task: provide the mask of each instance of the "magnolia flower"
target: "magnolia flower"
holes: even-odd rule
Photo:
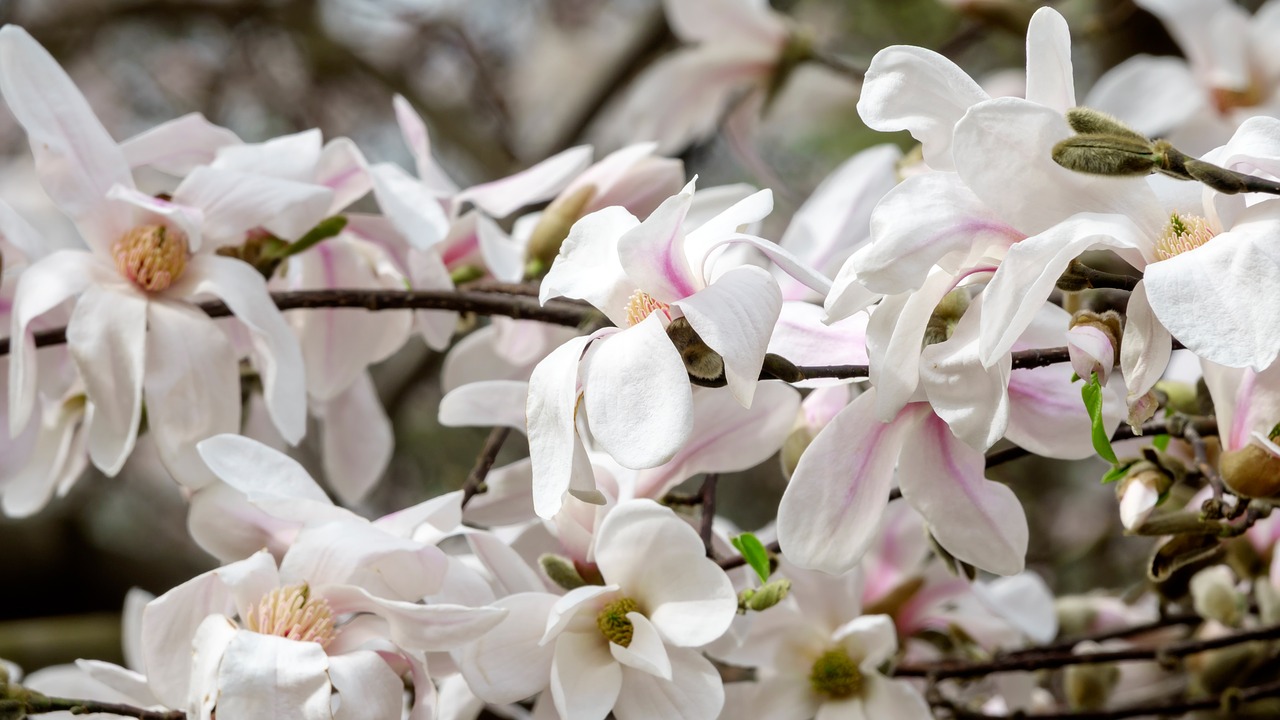
[[[219,245],[242,241],[246,232],[260,226],[281,227],[313,215],[315,206],[329,204],[329,190],[235,172],[197,167],[166,201],[137,192],[124,152],[106,132],[68,76],[24,30],[9,25],[0,32],[0,90],[29,136],[43,186],[75,223],[90,249],[57,251],[32,265],[23,275],[15,295],[11,336],[17,347],[10,359],[10,428],[15,434],[25,426],[34,404],[36,352],[29,332],[32,321],[72,297],[79,296],[68,323],[67,342],[95,409],[87,428],[89,458],[108,475],[119,471],[135,442],[145,393],[149,423],[166,466],[176,478],[198,486],[208,481],[194,453],[194,442],[209,435],[238,429],[240,409],[239,355],[222,327],[191,306],[194,300],[214,296],[226,303],[254,340],[251,355],[261,374],[271,415],[287,440],[297,442],[305,431],[305,397],[302,362],[297,343],[268,296],[263,279],[250,265],[214,254]]]
[[[734,96],[748,88],[757,94],[769,91],[776,75],[791,69],[782,67],[793,36],[784,16],[770,9],[764,0],[703,0],[699,2],[664,0],[667,18],[673,32],[680,40],[697,46],[676,51],[650,68],[637,82],[621,113],[629,139],[656,140],[662,153],[675,152],[712,131]]]
[[[708,558],[696,532],[667,508],[645,499],[622,503],[606,516],[595,534],[594,557],[604,584],[583,586],[560,597],[539,593],[519,593],[494,603],[509,610],[508,618],[484,637],[455,654],[464,676],[476,695],[489,702],[504,703],[526,698],[548,688],[560,717],[603,720],[611,711],[622,720],[716,718],[725,699],[717,670],[695,649],[723,635],[736,615],[737,599],[728,576]]]

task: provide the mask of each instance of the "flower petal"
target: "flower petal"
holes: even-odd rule
[[[1138,55],[1125,60],[1101,76],[1089,91],[1084,104],[1088,107],[1113,115],[1140,133],[1150,137],[1160,137],[1181,126],[1205,105],[1204,91],[1192,73],[1185,60],[1178,57]]]
[[[618,720],[694,720],[717,717],[724,704],[724,687],[719,673],[713,665],[697,651],[685,648],[668,648],[671,676],[669,680],[634,668],[624,667],[622,685],[614,710]]]
[[[285,716],[302,720],[330,720],[330,687],[328,675],[328,657],[319,643],[305,642],[240,630],[228,643],[218,671],[218,690],[217,713],[219,717],[233,717],[248,720],[268,720]]]
[[[174,203],[202,209],[204,216],[203,234],[214,248],[242,243],[246,232],[261,226],[285,240],[297,240],[327,215],[333,202],[333,191],[323,186],[232,170],[201,166],[192,171],[173,192]]]
[[[1020,502],[1007,486],[985,479],[985,459],[982,453],[958,441],[941,418],[929,413],[923,420],[921,441],[911,451],[903,454],[899,468],[899,477],[904,498],[924,516],[939,544],[958,559],[997,574],[1010,575],[1021,572],[1024,566],[1029,533],[1026,517]]]
[[[632,640],[626,647],[610,641],[610,652],[619,663],[670,682],[672,669],[669,657],[662,639],[655,628],[644,615],[638,612],[630,612],[625,615],[631,622],[633,627]]]
[[[534,507],[539,517],[550,519],[560,510],[565,492],[578,483],[574,476],[594,477],[576,428],[576,415],[579,401],[578,382],[580,358],[592,341],[590,335],[571,339],[552,352],[535,367],[530,377],[526,407],[527,429],[532,467]]]
[[[633,284],[659,301],[670,303],[693,294],[705,285],[691,268],[685,250],[685,237],[682,225],[693,199],[693,180],[681,193],[668,199],[640,224],[624,233],[617,242],[617,253],[622,266]]]
[[[321,414],[323,418],[321,442],[323,463],[326,475],[338,499],[346,506],[356,505],[371,491],[388,467],[394,450],[394,431],[370,375],[366,372],[362,374],[343,392],[324,404]]]
[[[364,650],[328,657],[328,675],[333,688],[339,695],[339,706],[333,713],[333,720],[400,720],[404,703],[404,683],[400,678],[377,653],[370,650]]]
[[[414,158],[418,176],[424,185],[439,197],[447,197],[455,194],[458,189],[435,161],[431,153],[429,134],[425,124],[409,102],[402,96],[398,94],[393,98],[393,106],[402,135]]]
[[[592,147],[583,145],[565,150],[527,169],[501,179],[470,187],[458,193],[454,198],[455,206],[469,201],[493,218],[504,218],[522,207],[552,198],[575,176],[582,172],[591,163]]]
[[[876,537],[878,525],[888,499],[894,468],[906,436],[914,427],[921,411],[918,405],[907,406],[890,424],[875,419],[871,411],[876,402],[876,391],[872,387],[844,408],[816,437],[802,456],[784,493],[778,512],[778,537],[784,553],[790,561],[802,567],[840,574],[854,568]]]
[[[349,613],[371,613],[386,621],[391,641],[407,650],[437,652],[457,650],[481,637],[498,625],[507,614],[507,610],[497,607],[470,607],[448,604],[425,605],[417,602],[398,601],[375,596],[363,589],[352,585],[329,585],[312,588],[318,597],[324,597],[336,614]]]
[[[551,670],[551,693],[560,717],[578,720],[604,720],[617,701],[622,685],[623,673],[621,665],[614,660],[607,649],[606,642],[598,633],[564,633],[556,642]]]
[[[230,130],[212,123],[200,113],[193,112],[160,124],[122,142],[120,146],[130,167],[135,168],[146,166],[168,174],[180,177],[186,176],[198,166],[213,162],[220,148],[242,143],[238,136]]]
[[[448,233],[449,223],[437,195],[398,166],[390,163],[378,163],[370,169],[375,195],[379,206],[398,231],[407,239],[411,246],[421,250],[429,249],[445,238]]]
[[[541,592],[528,592],[508,596],[495,601],[494,606],[507,610],[507,616],[489,632],[459,650],[456,656],[458,665],[470,688],[480,698],[491,703],[514,703],[534,695],[546,688],[549,683],[554,647],[540,645],[548,613],[557,600],[557,596]]]
[[[436,547],[393,535],[360,519],[346,519],[306,528],[301,531],[280,564],[280,574],[285,582],[307,582],[313,585],[349,586],[365,594],[373,593],[379,597],[414,602],[427,595],[439,592],[447,566],[446,556]]]
[[[975,450],[985,451],[1004,435],[1009,421],[1009,397],[1007,389],[1013,360],[1008,354],[992,368],[984,368],[979,359],[979,333],[982,302],[981,295],[974,300],[956,325],[950,339],[925,347],[920,356],[920,382],[935,413],[947,423],[953,434]]]
[[[543,305],[549,299],[557,296],[585,300],[606,314],[616,325],[625,326],[627,320],[626,307],[628,299],[635,288],[627,276],[619,259],[618,240],[631,229],[638,227],[639,221],[624,208],[615,206],[592,213],[574,223],[562,245],[558,256],[542,282],[539,297]]]
[[[526,417],[524,405],[529,393],[529,383],[511,380],[494,380],[470,383],[447,393],[441,401],[439,408],[439,422],[446,427],[475,426],[504,426],[524,431],[526,427]]]
[[[928,704],[921,695],[919,691],[906,681],[887,678],[876,673],[864,675],[863,707],[867,718],[893,718],[897,720],[931,720],[934,716]]]
[[[897,633],[892,619],[889,615],[878,614],[857,616],[836,630],[832,639],[841,645],[864,673],[871,674],[875,673],[877,668],[894,655],[898,648]]]
[[[1033,14],[1027,29],[1026,46],[1027,63],[1026,68],[1026,99],[1062,113],[1076,106],[1071,55],[1071,40],[1068,26],[1063,16],[1052,8],[1042,7]]]

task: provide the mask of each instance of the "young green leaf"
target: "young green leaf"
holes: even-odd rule
[[[1118,462],[1105,427],[1102,414],[1103,402],[1103,395],[1101,385],[1096,372],[1091,374],[1090,380],[1082,387],[1081,392],[1083,401],[1091,420],[1092,430],[1092,443],[1098,455],[1114,465]]]
[[[1152,444],[1154,448],[1162,452],[1166,452],[1171,439],[1170,435],[1166,433],[1167,434],[1160,434],[1153,437]]]
[[[762,583],[767,583],[770,573],[770,564],[767,550],[761,542],[751,533],[744,533],[731,539],[731,543],[742,555],[745,560],[756,572]]]
[[[1129,461],[1113,466],[1101,479],[1102,484],[1109,484],[1117,481],[1125,477],[1129,470],[1136,461]]]

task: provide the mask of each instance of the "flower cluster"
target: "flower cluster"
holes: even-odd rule
[[[702,182],[668,154],[735,118],[765,112],[801,63],[831,63],[812,35],[759,0],[667,0],[668,21],[683,47],[644,72],[625,108],[629,143],[597,159],[591,146],[572,147],[508,177],[461,188],[434,159],[425,123],[402,97],[392,107],[416,168],[369,161],[353,141],[309,131],[251,143],[193,113],[118,143],[53,57],[19,26],[0,29],[0,94],[28,137],[41,188],[76,227],[77,247],[45,236],[1,202],[2,307],[10,322],[0,506],[8,517],[30,516],[70,489],[88,466],[115,477],[144,442],[185,494],[191,537],[221,564],[157,597],[133,594],[125,614],[126,666],[90,660],[33,673],[17,695],[17,669],[0,676],[0,702],[51,702],[44,692],[181,712],[188,718],[478,718],[482,712],[543,719],[897,718],[1113,707],[1161,696],[1171,684],[1201,697],[1238,687],[1235,704],[1280,694],[1280,686],[1245,684],[1277,666],[1274,647],[1226,643],[1280,637],[1277,524],[1267,517],[1280,490],[1280,120],[1272,116],[1280,72],[1260,48],[1278,13],[1273,2],[1252,18],[1227,1],[1142,0],[1184,48],[1187,61],[1137,56],[1105,74],[1078,108],[1067,20],[1043,7],[1027,23],[1025,85],[1019,97],[995,96],[940,53],[899,45],[878,51],[864,72],[857,112],[872,130],[909,132],[920,152],[872,146],[840,165],[777,233],[771,190]],[[1013,488],[988,476],[989,467],[1015,455],[1107,460],[1126,532],[1162,538],[1132,603],[1097,595],[1058,598],[1027,564],[1039,535]],[[443,356],[441,424],[495,428],[466,487],[374,519],[357,512],[391,462],[395,433],[369,369],[418,339]],[[747,533],[716,513],[716,488],[778,456],[786,484],[772,521]],[[318,434],[323,485],[286,452],[311,432]],[[528,457],[493,467],[512,430],[528,438]],[[1059,682],[1023,672],[1044,656],[1065,669]],[[1160,659],[1195,657],[1182,684]],[[1089,640],[1036,649],[1061,635]],[[1118,670],[1109,658],[1150,661]]]

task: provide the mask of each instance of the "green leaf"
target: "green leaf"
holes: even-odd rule
[[[1169,434],[1160,434],[1153,437],[1152,442],[1153,447],[1161,452],[1165,452],[1169,445],[1171,438]]]
[[[1121,479],[1127,474],[1130,467],[1138,461],[1134,460],[1113,466],[1101,479],[1102,484],[1109,484],[1117,481]]]
[[[1119,463],[1110,442],[1109,436],[1105,428],[1102,414],[1103,396],[1101,385],[1096,372],[1091,374],[1090,380],[1081,389],[1082,398],[1092,423],[1092,444],[1098,455],[1114,465]]]
[[[732,545],[741,553],[745,560],[756,572],[762,583],[767,582],[770,574],[770,566],[768,552],[762,543],[752,533],[744,533],[731,539]]]
[[[298,240],[287,245],[277,252],[272,254],[272,259],[283,259],[300,253],[319,243],[324,240],[337,235],[344,229],[348,221],[345,216],[338,215],[321,220],[315,227]]]

